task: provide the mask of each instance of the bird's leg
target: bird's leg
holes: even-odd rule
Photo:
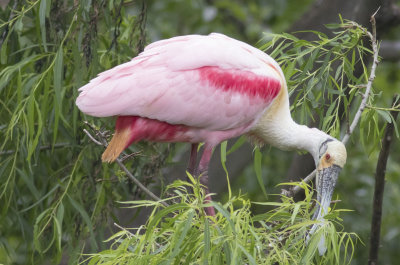
[[[213,150],[213,146],[212,146],[205,144],[203,153],[201,159],[199,163],[198,172],[197,172],[200,179],[200,183],[205,187],[203,187],[205,194],[204,204],[205,203],[210,203],[212,199],[210,193],[209,195],[208,182],[208,168],[209,164],[212,154]],[[205,210],[206,214],[210,216],[215,216],[215,212],[214,207],[210,206],[211,207],[206,207]]]
[[[193,176],[195,173],[196,168],[197,156],[198,143],[193,143],[191,146],[191,150],[190,157],[187,169],[187,173],[188,172]]]

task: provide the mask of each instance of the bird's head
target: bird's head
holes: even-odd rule
[[[334,188],[339,174],[346,162],[347,156],[346,149],[343,143],[333,138],[329,138],[320,143],[318,154],[319,155],[314,157],[316,164],[317,175],[316,179],[318,207],[313,217],[314,220],[318,220],[327,214]]]

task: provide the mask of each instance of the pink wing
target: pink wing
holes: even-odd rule
[[[80,94],[76,102],[81,111],[90,115],[101,117],[119,115],[126,115],[139,116],[162,121],[172,124],[179,124],[216,131],[233,129],[256,121],[277,95],[284,82],[284,78],[279,66],[273,59],[264,53],[244,43],[227,37],[221,34],[214,33],[207,36],[194,35],[182,36],[156,42],[146,47],[145,51],[130,61],[102,73],[88,84],[79,89]]]

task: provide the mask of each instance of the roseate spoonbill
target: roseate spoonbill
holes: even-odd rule
[[[249,45],[221,34],[214,33],[207,36],[193,35],[181,36],[152,43],[140,54],[127,63],[122,64],[102,73],[81,88],[76,103],[80,110],[89,115],[100,117],[117,116],[115,133],[102,157],[103,161],[112,162],[132,143],[142,140],[166,142],[190,142],[192,146],[188,169],[191,173],[198,175],[208,194],[208,166],[214,147],[224,140],[245,134],[256,141],[266,143],[285,150],[305,150],[311,153],[315,161],[317,169],[317,198],[319,205],[313,219],[320,219],[327,211],[338,175],[346,160],[346,150],[343,144],[320,130],[295,123],[290,116],[288,93],[285,79],[280,67],[270,56]],[[197,147],[199,142],[205,142],[204,150],[197,168],[196,163]],[[214,215],[214,209],[210,207],[205,209],[208,215]],[[209,194],[205,201],[212,200]]]

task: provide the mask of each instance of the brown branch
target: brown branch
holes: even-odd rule
[[[146,30],[147,11],[147,5],[146,1],[143,1],[142,3],[142,7],[141,12],[139,18],[139,28],[140,32],[137,48],[138,53],[142,52],[144,50],[146,37],[146,33],[145,28]]]
[[[144,49],[146,40],[146,31],[147,11],[147,1],[143,0],[141,9],[140,13],[136,18],[135,24],[134,25],[130,33],[129,44],[129,45],[133,50],[133,43],[134,37],[133,39],[134,34],[138,29],[139,31],[139,35],[137,40],[136,49],[137,54],[141,53]]]
[[[376,67],[379,62],[378,57],[378,46],[376,38],[376,25],[375,16],[379,10],[379,8],[371,17],[370,21],[372,26],[372,34],[366,29],[353,21],[353,26],[357,27],[363,30],[365,34],[369,37],[371,42],[373,54],[373,61],[370,73],[367,84],[365,86],[365,91],[362,95],[362,100],[359,107],[349,128],[346,133],[342,139],[342,143],[346,145],[351,136],[355,129],[358,124],[362,114],[367,104],[367,103],[375,76]],[[281,194],[286,196],[291,197],[295,196],[298,192],[302,190],[301,186],[295,186],[288,190],[282,189]],[[313,180],[316,175],[316,169],[300,182],[304,183],[308,183]]]
[[[122,21],[121,10],[124,3],[122,0],[115,10],[115,24],[113,38],[110,46],[108,50],[109,52],[115,45],[115,49],[117,50],[118,42],[118,38],[120,35],[120,28]],[[114,8],[115,6],[115,1],[114,3]]]
[[[368,264],[371,265],[376,265],[378,260],[378,255],[380,240],[381,223],[382,215],[383,196],[384,192],[385,179],[386,167],[393,135],[394,128],[394,124],[396,121],[399,111],[391,111],[393,118],[392,122],[387,124],[384,136],[382,140],[382,147],[379,156],[376,169],[375,178],[375,187],[373,201],[373,210],[371,224],[370,240],[370,244]],[[393,100],[396,101],[396,95]]]
[[[157,196],[143,185],[138,179],[134,177],[132,173],[128,170],[119,158],[118,159],[117,157],[116,162],[120,167],[133,182],[147,195],[151,198],[156,201],[158,201],[163,205],[167,207],[168,205],[167,203],[163,201]],[[105,133],[98,130],[91,126],[91,128],[95,131],[97,136],[99,136],[99,140],[98,140],[89,133],[88,130],[84,129],[84,132],[95,144],[106,147],[107,146],[107,142],[105,137]]]

